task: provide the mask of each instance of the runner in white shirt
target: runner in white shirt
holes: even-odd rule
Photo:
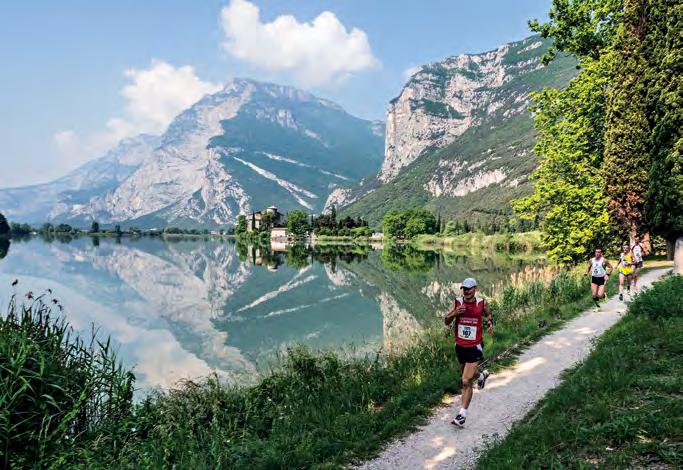
[[[635,264],[633,274],[633,286],[634,292],[638,293],[638,289],[637,282],[639,273],[643,267],[643,257],[649,254],[646,249],[644,245],[640,241],[640,239],[637,235],[634,239],[634,244],[631,248],[631,251],[634,257]]]
[[[593,300],[596,306],[594,310],[599,311],[600,309],[600,304],[599,302],[605,298],[605,284],[608,279],[613,269],[612,265],[607,259],[603,257],[601,248],[597,248],[595,251],[595,256],[589,260],[588,266],[584,276],[591,274],[591,292]]]

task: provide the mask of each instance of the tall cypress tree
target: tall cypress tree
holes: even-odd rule
[[[652,110],[653,126],[651,141],[652,168],[649,175],[646,210],[649,225],[654,233],[663,236],[667,241],[669,254],[672,258],[676,240],[679,239],[678,250],[683,252],[683,136],[681,132],[683,128],[683,40],[680,27],[683,23],[683,5],[677,0],[652,0],[649,9],[650,26],[647,33],[646,45],[650,61],[649,102]],[[676,258],[683,258],[683,253],[677,253]],[[680,261],[676,265],[679,270],[681,266]]]
[[[626,0],[625,5],[623,23],[618,30],[610,60],[612,68],[610,88],[608,92],[606,116],[605,150],[602,171],[605,183],[605,193],[609,199],[608,210],[611,219],[628,231],[631,241],[635,235],[644,228],[644,208],[651,164],[651,158],[648,146],[651,131],[647,110],[647,82],[648,70],[645,55],[645,38],[647,30],[647,0]]]

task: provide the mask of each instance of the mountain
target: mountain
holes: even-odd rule
[[[63,218],[72,210],[88,203],[91,198],[114,188],[134,172],[147,159],[151,156],[153,150],[160,142],[159,137],[143,134],[136,137],[125,139],[104,155],[81,166],[62,177],[49,183],[17,188],[0,189],[0,210],[11,220],[24,222],[37,223]]]
[[[132,156],[131,142],[125,141],[105,156],[52,183],[26,188],[0,190],[0,208],[10,219],[34,222],[53,221],[85,224],[95,220],[105,224],[115,223],[148,227],[173,225],[214,227],[234,223],[238,214],[275,205],[283,212],[298,209],[320,213],[330,192],[341,184],[352,184],[378,170],[383,156],[384,124],[353,117],[336,104],[295,88],[245,79],[234,79],[219,92],[206,96],[176,117],[161,138],[144,137],[146,146],[134,155],[140,155],[133,165],[124,165],[124,158],[116,168],[106,167],[114,155],[129,149],[128,157]]]
[[[216,226],[234,223],[238,214],[275,205],[283,212],[298,209],[320,213],[331,190],[342,183],[348,184],[377,171],[382,158],[383,126],[351,116],[335,104],[294,88],[237,78],[215,94],[208,95],[176,117],[162,136],[160,145],[149,159],[118,186],[94,198],[86,205],[73,208],[69,216],[76,219],[94,219],[104,223],[121,222],[143,226],[175,225],[182,226]]]
[[[531,189],[528,177],[538,163],[532,152],[535,136],[529,106],[531,92],[547,87],[562,87],[576,74],[576,61],[570,57],[558,57],[547,66],[542,65],[541,58],[551,43],[536,36],[521,41],[503,45],[495,50],[480,54],[463,54],[424,66],[411,77],[399,95],[389,103],[387,113],[385,158],[377,175],[345,188],[339,188],[330,195],[325,207],[335,204],[343,215],[362,216],[376,225],[390,209],[426,207],[449,219],[462,218],[485,220],[509,211],[508,200],[528,193]]]

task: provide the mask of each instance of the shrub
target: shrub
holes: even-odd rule
[[[657,289],[646,289],[634,299],[629,308],[630,312],[636,315],[646,315],[653,319],[660,318],[683,317],[683,304],[680,300],[680,292],[683,292],[683,276],[679,275],[672,275],[657,283]]]

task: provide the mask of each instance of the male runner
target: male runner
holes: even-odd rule
[[[591,294],[596,307],[595,308],[596,312],[600,310],[600,304],[599,302],[605,298],[605,284],[613,270],[611,263],[607,259],[603,257],[601,248],[596,248],[594,257],[590,259],[586,272],[584,273],[584,277],[591,273]]]
[[[638,292],[638,288],[637,284],[638,276],[643,267],[643,257],[649,254],[646,249],[644,245],[640,241],[640,239],[637,235],[634,239],[634,244],[631,248],[631,251],[634,257],[635,264],[633,274],[633,286],[634,292]]]
[[[450,325],[455,321],[455,326],[454,330],[456,355],[459,363],[462,377],[462,405],[456,416],[451,423],[459,427],[464,427],[467,415],[467,411],[472,398],[473,392],[472,381],[478,375],[478,388],[483,389],[489,373],[486,369],[478,374],[478,362],[483,358],[483,320],[486,316],[487,333],[493,334],[493,321],[489,305],[485,299],[476,296],[477,282],[472,278],[467,278],[462,283],[461,288],[464,295],[456,299],[452,308],[446,315],[444,320],[446,325]]]
[[[624,244],[622,248],[622,252],[620,255],[619,261],[617,266],[619,271],[619,300],[623,301],[624,284],[626,283],[627,291],[630,292],[630,287],[633,275],[633,267],[635,263],[631,254],[630,249],[628,244]]]

